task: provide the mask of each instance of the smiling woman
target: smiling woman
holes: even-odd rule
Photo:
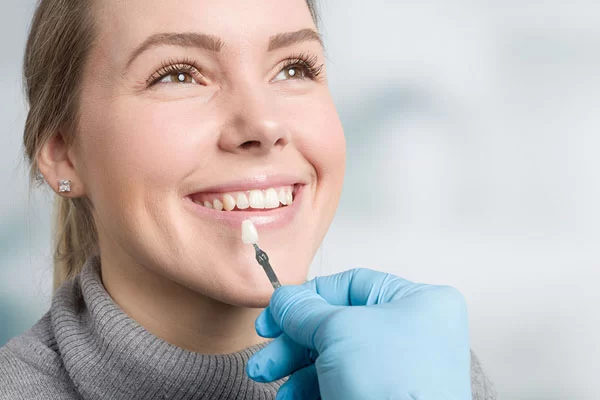
[[[203,87],[203,96],[212,93],[209,82],[208,66],[224,46],[227,35],[218,36],[184,29],[179,23],[169,32],[157,32],[152,26],[146,30],[129,29],[132,46],[119,53],[114,53],[124,41],[118,31],[124,27],[132,28],[126,16],[108,12],[113,9],[109,1],[77,2],[60,0],[41,2],[34,18],[26,53],[25,76],[31,108],[27,120],[24,139],[26,151],[31,163],[31,176],[36,176],[45,143],[51,145],[58,139],[67,146],[77,143],[80,136],[77,132],[87,125],[81,120],[83,112],[81,93],[88,82],[82,82],[85,75],[94,74],[94,81],[100,72],[110,82],[117,83],[116,78],[128,77],[129,89],[157,100],[188,98],[199,98],[192,91],[200,88],[175,88],[159,88],[165,84],[196,84]],[[100,251],[98,233],[89,196],[76,192],[77,183],[72,182],[73,188],[70,197],[56,197],[56,214],[55,289],[66,279],[76,275],[85,261]],[[317,14],[313,0],[295,4],[304,10],[291,10],[299,16],[312,17],[297,25],[304,28],[287,33],[285,25],[282,32],[268,32],[265,52],[287,51],[274,80],[299,79],[317,80],[323,69],[322,62],[317,55],[297,50],[311,41],[323,45],[316,29]],[[235,43],[230,43],[226,51],[219,55],[224,64],[231,66],[237,63],[244,69],[243,61],[234,59],[225,53],[234,50]],[[127,58],[123,68],[108,71],[95,68],[97,62],[111,68],[116,60]],[[133,3],[124,8],[134,13],[136,7]],[[138,115],[152,117],[152,113],[146,112]],[[266,180],[264,171],[257,179]],[[114,27],[112,36],[106,27]],[[246,174],[237,174],[236,179],[242,178]],[[55,24],[43,23],[51,19]],[[99,97],[89,96],[94,102]],[[244,146],[258,142],[248,141]],[[94,61],[94,55],[98,55],[100,59]],[[112,63],[105,63],[110,56]],[[51,90],[59,86],[62,90]]]
[[[26,50],[24,72],[30,108],[23,137],[33,176],[41,176],[56,193],[54,296],[51,309],[30,331],[10,342],[0,353],[0,381],[11,398],[143,399],[148,398],[273,398],[283,380],[260,384],[243,373],[250,356],[266,345],[253,323],[273,295],[271,285],[255,262],[253,249],[240,241],[241,222],[249,218],[260,231],[261,247],[266,248],[282,285],[304,284],[311,262],[333,218],[341,193],[345,163],[345,143],[342,127],[328,88],[323,43],[318,31],[315,4],[302,0],[269,0],[258,2],[183,0],[174,4],[160,0],[41,0],[35,14]],[[468,345],[460,357],[468,384]]]

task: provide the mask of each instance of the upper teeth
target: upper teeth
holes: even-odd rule
[[[203,195],[193,196],[192,200],[196,203],[208,208],[215,209],[219,211],[225,210],[230,211],[237,207],[241,210],[250,208],[255,209],[270,209],[279,207],[280,205],[291,205],[293,202],[293,186],[286,186],[277,188],[270,188],[263,190],[255,190],[208,195]]]

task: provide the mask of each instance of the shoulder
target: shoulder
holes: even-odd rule
[[[475,400],[496,400],[496,391],[491,381],[485,374],[478,358],[472,350],[471,352],[471,377],[472,399]]]
[[[30,399],[34,400],[63,399],[75,399],[79,398],[63,366],[51,329],[48,313],[29,330],[23,334],[10,340],[6,345],[0,348],[0,400],[10,400]]]

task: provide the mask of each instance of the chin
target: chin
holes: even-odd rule
[[[222,271],[217,278],[218,285],[212,287],[216,289],[212,297],[227,304],[239,307],[256,308],[263,308],[269,305],[270,300],[275,290],[263,269],[254,259],[254,252],[250,246],[247,253],[241,254],[236,261],[231,263],[236,266]],[[308,259],[298,262],[302,255],[293,257],[297,262],[283,262],[289,257],[290,251],[272,251],[269,256],[274,270],[279,280],[282,285],[298,285],[304,283],[308,274],[309,264]]]
[[[252,273],[244,276],[227,277],[224,281],[228,283],[218,292],[214,293],[214,298],[224,303],[238,307],[255,308],[264,308],[268,305],[275,290],[268,278],[260,266],[252,264]],[[282,269],[276,270],[277,275],[282,285],[297,285],[305,282],[307,273],[304,268],[298,268],[298,270],[293,269],[289,270]]]
[[[267,281],[265,285],[257,288],[256,287],[250,288],[246,287],[234,288],[229,289],[222,293],[217,300],[222,301],[222,302],[236,307],[249,308],[264,308],[268,306],[274,290],[268,281]]]

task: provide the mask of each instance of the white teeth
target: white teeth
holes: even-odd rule
[[[235,200],[231,195],[227,194],[226,193],[223,197],[223,202],[224,208],[226,211],[230,211],[234,209],[236,205],[236,201]]]
[[[237,196],[236,200],[236,204],[239,210],[240,208],[241,210],[249,208],[249,204],[248,197],[243,193],[239,193]]]
[[[292,205],[293,201],[293,188],[289,186],[278,188],[271,188],[263,190],[252,190],[244,192],[233,192],[221,195],[222,197],[212,199],[212,201],[208,200],[193,200],[198,204],[210,209],[214,209],[218,211],[231,211],[235,209],[244,210],[250,208],[259,210],[262,209],[274,209],[280,207],[280,205],[287,206]]]
[[[282,187],[282,189],[280,189],[278,194],[278,198],[282,205],[287,205],[287,196],[285,191]]]
[[[279,198],[275,189],[271,188],[265,192],[265,196],[264,207],[270,209],[279,207],[280,203]]]
[[[249,205],[250,207],[256,209],[271,208],[273,207],[266,207],[265,199],[265,195],[264,195],[262,190],[251,190],[249,194]],[[279,205],[278,203],[277,206]]]

